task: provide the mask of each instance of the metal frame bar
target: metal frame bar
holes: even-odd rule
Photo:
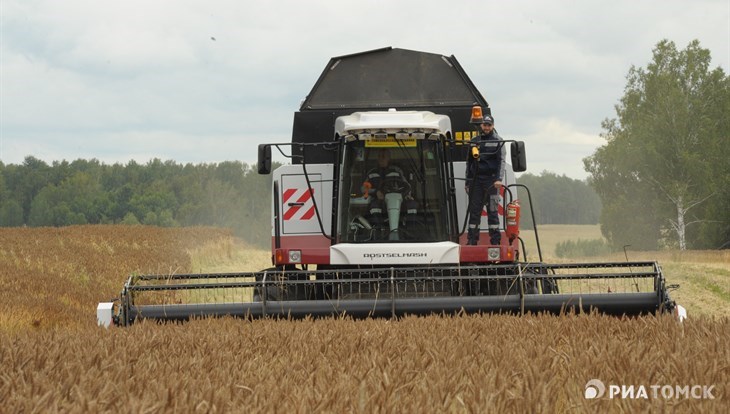
[[[406,298],[391,297],[375,299],[288,301],[268,301],[244,303],[169,305],[135,305],[130,307],[129,312],[130,321],[141,319],[187,320],[196,317],[228,316],[257,318],[264,317],[290,317],[299,318],[309,316],[316,317],[336,315],[348,315],[354,317],[395,317],[411,315],[502,312],[503,313],[534,313],[545,312],[557,314],[564,312],[589,312],[593,310],[610,315],[633,315],[650,314],[662,310],[662,304],[655,293],[632,293],[634,294],[540,295],[520,295],[456,297]]]

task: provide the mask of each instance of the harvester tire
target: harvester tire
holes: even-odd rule
[[[265,271],[267,275],[266,284],[266,301],[306,300],[310,298],[311,294],[305,286],[287,283],[287,281],[298,280],[306,276],[301,275],[287,274],[285,270],[295,270],[293,269],[287,269],[280,267],[273,267],[261,271],[256,277],[256,282],[263,282],[263,276]],[[264,296],[262,291],[263,287],[259,286],[255,290],[253,297],[254,302],[262,301]]]

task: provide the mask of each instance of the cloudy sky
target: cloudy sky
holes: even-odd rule
[[[46,161],[95,158],[106,163],[159,159],[198,163],[237,160],[255,162],[257,143],[289,141],[293,115],[331,57],[389,46],[455,56],[490,104],[502,137],[526,140],[530,172],[547,170],[577,178],[586,178],[581,161],[603,143],[600,137],[602,119],[615,117],[614,106],[622,95],[630,66],[646,67],[654,46],[666,37],[683,50],[693,38],[712,53],[713,67],[721,66],[727,74],[730,66],[730,0],[499,1],[365,0],[298,1],[180,0],[3,0],[0,4],[1,23],[0,56],[0,161],[18,164],[29,154]]]

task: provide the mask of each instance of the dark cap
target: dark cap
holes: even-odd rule
[[[483,122],[481,123],[488,124],[494,124],[494,122],[493,118],[489,115],[485,115],[483,118]]]

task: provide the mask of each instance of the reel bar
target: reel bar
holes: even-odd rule
[[[295,317],[337,315],[349,315],[355,317],[391,317],[411,315],[495,312],[507,313],[585,311],[595,309],[602,313],[618,315],[636,315],[671,309],[674,304],[669,298],[660,268],[655,262],[621,262],[569,264],[515,263],[481,266],[458,266],[410,267],[304,270],[270,270],[257,272],[131,276],[125,285],[120,302],[120,323],[128,324],[138,319],[184,320],[191,318],[229,315],[240,317]]]

